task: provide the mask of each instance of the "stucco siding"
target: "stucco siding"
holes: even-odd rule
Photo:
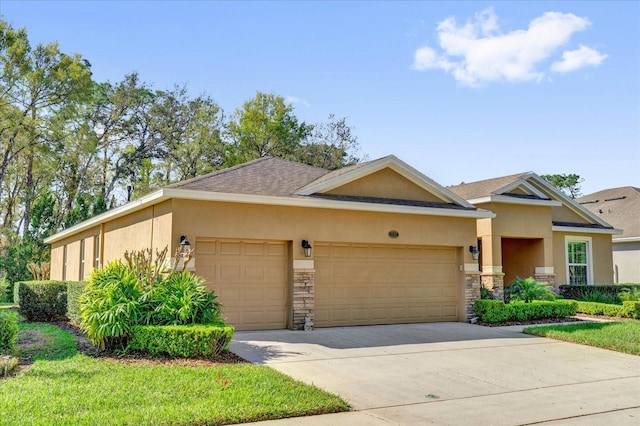
[[[314,240],[323,241],[333,241],[390,244],[433,245],[453,247],[466,246],[475,244],[476,219],[470,218],[456,218],[433,216],[409,215],[341,210],[277,206],[258,206],[247,204],[181,200],[174,200],[173,209],[173,225],[172,242],[174,251],[178,243],[180,234],[194,240],[198,237],[262,239],[267,240],[288,240],[294,242],[293,259],[303,259],[303,254],[299,244],[302,239],[307,239],[313,244]],[[393,230],[399,233],[399,238],[391,238],[388,233]],[[470,252],[465,254],[465,262],[472,262]]]
[[[54,280],[62,280],[63,277],[70,281],[77,281],[81,279],[80,274],[80,265],[81,261],[80,256],[81,241],[85,239],[85,257],[84,280],[90,275],[93,267],[93,260],[95,256],[93,249],[95,236],[99,234],[100,227],[96,226],[53,244],[51,248],[51,267],[50,278]],[[64,247],[67,246],[67,262],[66,275],[64,271]]]
[[[613,249],[614,277],[617,283],[640,283],[640,242],[626,242],[622,243],[617,243],[613,244]]]
[[[492,224],[492,231],[493,235],[500,235],[504,237],[515,238],[543,238],[552,236],[551,209],[547,206],[538,206],[496,203],[492,203],[487,207],[481,208],[487,208],[496,214]]]
[[[568,208],[564,205],[552,208],[552,220],[555,222],[563,222],[576,223],[587,224],[591,223]]]
[[[575,233],[553,232],[554,264],[557,284],[564,284],[568,283],[567,270],[566,237],[569,236],[581,238],[588,238],[591,242],[591,260],[592,264],[591,269],[593,275],[589,284],[612,284],[614,279],[613,274],[612,237],[608,234],[583,234]]]
[[[359,196],[409,200],[414,200],[432,202],[442,202],[442,200],[419,186],[409,181],[404,177],[392,170],[388,169],[385,169],[361,178],[353,182],[344,185],[327,192],[327,194],[338,195]]]

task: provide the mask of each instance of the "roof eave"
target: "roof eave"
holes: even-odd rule
[[[624,231],[610,228],[593,228],[574,226],[576,227],[568,226],[552,226],[552,231],[557,232],[565,232],[578,233],[585,234],[583,233],[599,234],[620,235]]]
[[[126,215],[163,201],[169,198],[166,194],[167,189],[163,188],[146,195],[140,198],[118,207],[112,209],[57,233],[45,239],[43,243],[50,244],[59,241],[69,236],[101,224],[108,221],[113,220]]]
[[[525,205],[546,206],[557,207],[562,205],[562,203],[558,201],[552,200],[542,200],[522,198],[511,197],[502,195],[489,195],[489,196],[471,199],[466,201],[474,205],[477,204],[493,202],[497,203],[512,204]]]
[[[345,210],[413,214],[432,216],[464,217],[475,218],[495,218],[495,213],[480,209],[455,209],[384,204],[351,201],[329,200],[315,198],[304,196],[284,197],[248,194],[226,193],[191,190],[167,189],[164,194],[172,198],[208,201],[228,202],[299,207],[336,209]]]

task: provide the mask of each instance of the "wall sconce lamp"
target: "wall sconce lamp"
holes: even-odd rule
[[[188,257],[191,253],[191,246],[185,235],[180,236],[179,253],[184,258]]]
[[[478,246],[469,246],[469,250],[472,255],[472,259],[476,261],[479,259],[479,251],[477,247]]]
[[[302,240],[301,245],[303,249],[305,258],[306,257],[311,257],[312,247],[308,241],[309,240]]]

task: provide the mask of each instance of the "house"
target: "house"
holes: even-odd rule
[[[449,187],[447,188],[474,206],[494,212],[496,217],[478,219],[477,226],[478,245],[480,250],[481,278],[483,285],[498,295],[502,294],[503,288],[517,277],[533,277],[556,287],[561,284],[605,284],[613,282],[612,236],[621,233],[601,218],[565,195],[559,190],[533,172],[528,172]]]
[[[51,279],[86,280],[92,269],[122,257],[126,250],[169,248],[173,254],[185,239],[193,245],[195,255],[187,267],[205,277],[223,305],[223,316],[239,330],[303,328],[307,319],[313,321],[316,327],[442,321],[463,321],[473,316],[473,303],[480,295],[480,279],[478,265],[469,248],[476,246],[476,222],[495,218],[493,213],[474,206],[394,156],[390,156],[333,171],[268,157],[168,186],[60,232],[45,240],[51,247]]]
[[[622,230],[622,234],[613,237],[613,251],[614,283],[640,283],[640,188],[629,186],[607,189],[581,197],[577,200],[582,206],[618,229]]]

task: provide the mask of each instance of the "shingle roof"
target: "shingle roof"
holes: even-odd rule
[[[640,237],[640,188],[629,186],[613,188],[600,191],[578,198],[576,201],[606,222],[612,225],[617,229],[623,230],[622,234],[614,237],[614,239],[621,238]]]
[[[499,189],[514,182],[521,177],[528,174],[528,172],[500,177],[479,181],[463,184],[447,187],[452,192],[466,200],[468,200],[485,197],[489,196]]]
[[[282,196],[290,196],[298,189],[331,172],[327,170],[274,157],[264,157],[237,166],[222,170],[170,185],[169,188],[175,188],[195,190],[257,195]]]

